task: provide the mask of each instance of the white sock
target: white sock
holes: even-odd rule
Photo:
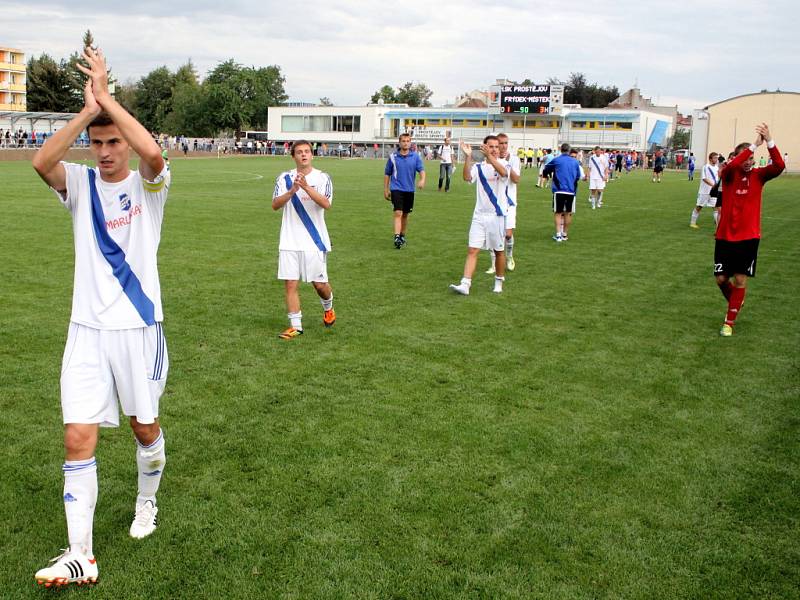
[[[497,289],[502,289],[505,278],[501,277],[495,276],[494,288]]]
[[[92,528],[94,511],[98,495],[96,460],[93,458],[75,461],[65,461],[62,468],[64,473],[64,503],[70,548],[84,553],[88,556],[92,556]]]
[[[598,197],[598,204],[602,205],[603,192],[600,192],[599,196]]]
[[[494,250],[489,250],[491,258],[491,267],[493,270],[496,266],[496,255]]]
[[[324,311],[332,310],[333,306],[333,294],[331,291],[331,296],[327,299],[320,298],[320,301],[322,305]]]
[[[298,330],[302,330],[302,312],[301,311],[294,313],[287,313],[288,318],[290,322],[290,326]]]
[[[696,224],[699,214],[696,210],[693,210],[692,213],[690,221],[690,224],[694,225],[695,224]]]
[[[713,211],[713,217],[716,225],[717,224],[718,226],[719,220],[719,212],[717,211]]]
[[[137,504],[142,504],[149,499],[155,505],[155,496],[159,486],[166,460],[165,451],[165,443],[162,430],[156,439],[151,445],[143,446],[137,439],[137,451],[136,456],[138,471],[138,487]]]
[[[467,288],[471,287],[472,280],[471,279],[471,278],[462,277],[461,281],[461,285],[463,285],[467,287]]]
[[[507,258],[511,258],[513,255],[514,240],[514,236],[512,235],[511,237],[507,238],[506,239],[505,249]]]

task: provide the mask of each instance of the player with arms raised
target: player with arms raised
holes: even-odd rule
[[[463,276],[459,284],[451,284],[450,288],[455,292],[464,295],[469,295],[472,279],[477,263],[479,251],[483,248],[494,251],[496,272],[493,292],[502,293],[506,262],[504,249],[505,233],[505,217],[508,205],[505,192],[509,168],[507,163],[499,157],[499,141],[497,136],[489,135],[484,139],[480,149],[486,159],[480,163],[474,163],[471,156],[471,147],[462,141],[461,148],[466,157],[463,172],[463,178],[466,182],[476,184],[476,202],[468,237],[468,249]]]
[[[773,140],[766,123],[756,126],[757,137],[753,144],[743,143],[738,145],[734,151],[735,157],[723,167],[720,176],[723,189],[723,198],[716,235],[714,259],[714,274],[719,287],[728,302],[726,317],[720,331],[721,336],[727,337],[732,335],[735,322],[744,300],[748,277],[755,277],[758,248],[761,235],[760,227],[762,190],[766,182],[778,176],[786,168],[783,159]],[[772,163],[762,168],[755,168],[753,155],[756,148],[766,142]]]
[[[278,279],[285,280],[285,299],[290,326],[279,334],[280,339],[289,340],[303,334],[302,317],[298,287],[300,280],[311,282],[320,298],[323,309],[323,323],[325,327],[332,327],[336,319],[333,307],[333,291],[328,281],[327,266],[327,255],[332,248],[324,217],[332,202],[333,196],[331,179],[327,174],[312,167],[313,154],[311,144],[304,140],[298,140],[291,147],[291,154],[296,164],[296,168],[280,175],[277,179],[272,202],[273,211],[283,209],[279,246]]]
[[[96,582],[99,573],[92,546],[93,519],[98,490],[95,455],[100,426],[119,426],[118,400],[130,422],[137,443],[138,493],[130,536],[140,539],[156,529],[156,495],[165,463],[164,439],[158,419],[159,401],[164,389],[169,364],[163,330],[157,258],[163,212],[171,177],[159,147],[149,134],[109,93],[107,69],[102,51],[87,47],[78,68],[89,77],[84,90],[84,107],[76,117],[49,138],[33,159],[33,168],[54,191],[73,219],[75,264],[72,312],[61,374],[61,403],[65,427],[64,498],[69,548],[36,573],[36,580],[47,587]],[[95,168],[61,161],[76,138],[87,129]],[[129,169],[129,149],[140,156],[138,172]]]

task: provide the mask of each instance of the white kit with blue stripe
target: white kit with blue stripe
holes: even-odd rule
[[[324,217],[326,211],[310,198],[305,191],[300,188],[291,200],[284,205],[280,235],[279,250],[284,251],[314,251],[329,252],[332,248]],[[325,173],[317,169],[313,169],[305,177],[306,182],[320,194],[325,197],[332,203],[333,199],[332,183],[330,177]],[[297,169],[280,174],[276,181],[273,198],[283,195],[290,189],[297,174]]]
[[[700,195],[705,195],[709,194],[714,184],[716,184],[719,178],[719,166],[708,163],[704,165],[704,166],[701,172],[701,181],[698,193]],[[711,181],[713,185],[709,185],[705,180]]]
[[[494,214],[498,216],[505,216],[508,208],[508,198],[506,194],[506,186],[508,177],[501,177],[488,161],[484,161],[472,165],[470,173],[471,182],[477,186],[477,198],[474,214]],[[505,160],[498,158],[498,162],[508,170],[509,166]]]
[[[66,196],[56,193],[73,218],[75,258],[73,301],[71,321],[100,330],[121,330],[150,326],[163,320],[157,259],[163,213],[170,183],[170,173],[167,167],[152,181],[147,181],[136,171],[131,171],[125,180],[115,183],[104,182],[96,170],[80,164],[63,163],[66,173]]]

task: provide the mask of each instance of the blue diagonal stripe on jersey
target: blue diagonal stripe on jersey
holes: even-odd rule
[[[154,312],[155,306],[142,289],[141,283],[128,264],[124,252],[111,237],[105,226],[105,218],[96,185],[96,175],[93,169],[88,170],[89,177],[92,215],[92,222],[96,240],[103,256],[112,268],[112,272],[119,282],[124,292],[128,297],[144,322],[148,325],[155,324]]]
[[[323,242],[320,235],[313,222],[301,202],[297,194],[294,194],[291,199],[292,204],[299,217],[318,249],[323,252],[329,251]],[[285,177],[287,191],[291,189],[292,185],[292,181],[288,174]]]
[[[598,173],[601,178],[604,178],[604,174],[602,173],[600,168],[594,157],[590,159],[593,164],[595,167]]]
[[[477,165],[477,169],[480,181],[490,201],[494,207],[497,215],[499,216],[503,216],[503,212],[499,205],[498,201],[495,195],[483,173],[480,165]]]

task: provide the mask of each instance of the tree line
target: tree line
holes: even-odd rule
[[[145,127],[154,132],[197,137],[213,137],[224,131],[234,132],[248,129],[267,130],[267,107],[284,104],[288,98],[284,90],[285,79],[279,66],[273,65],[265,67],[243,66],[232,58],[219,64],[209,72],[204,80],[200,81],[195,67],[190,60],[173,72],[166,66],[158,67],[135,82],[123,84],[115,82],[115,96]],[[34,112],[79,112],[83,105],[83,76],[75,66],[80,56],[75,52],[69,58],[57,60],[46,54],[30,57],[27,67],[27,110]],[[91,32],[87,31],[83,38],[84,46],[93,46]]]

